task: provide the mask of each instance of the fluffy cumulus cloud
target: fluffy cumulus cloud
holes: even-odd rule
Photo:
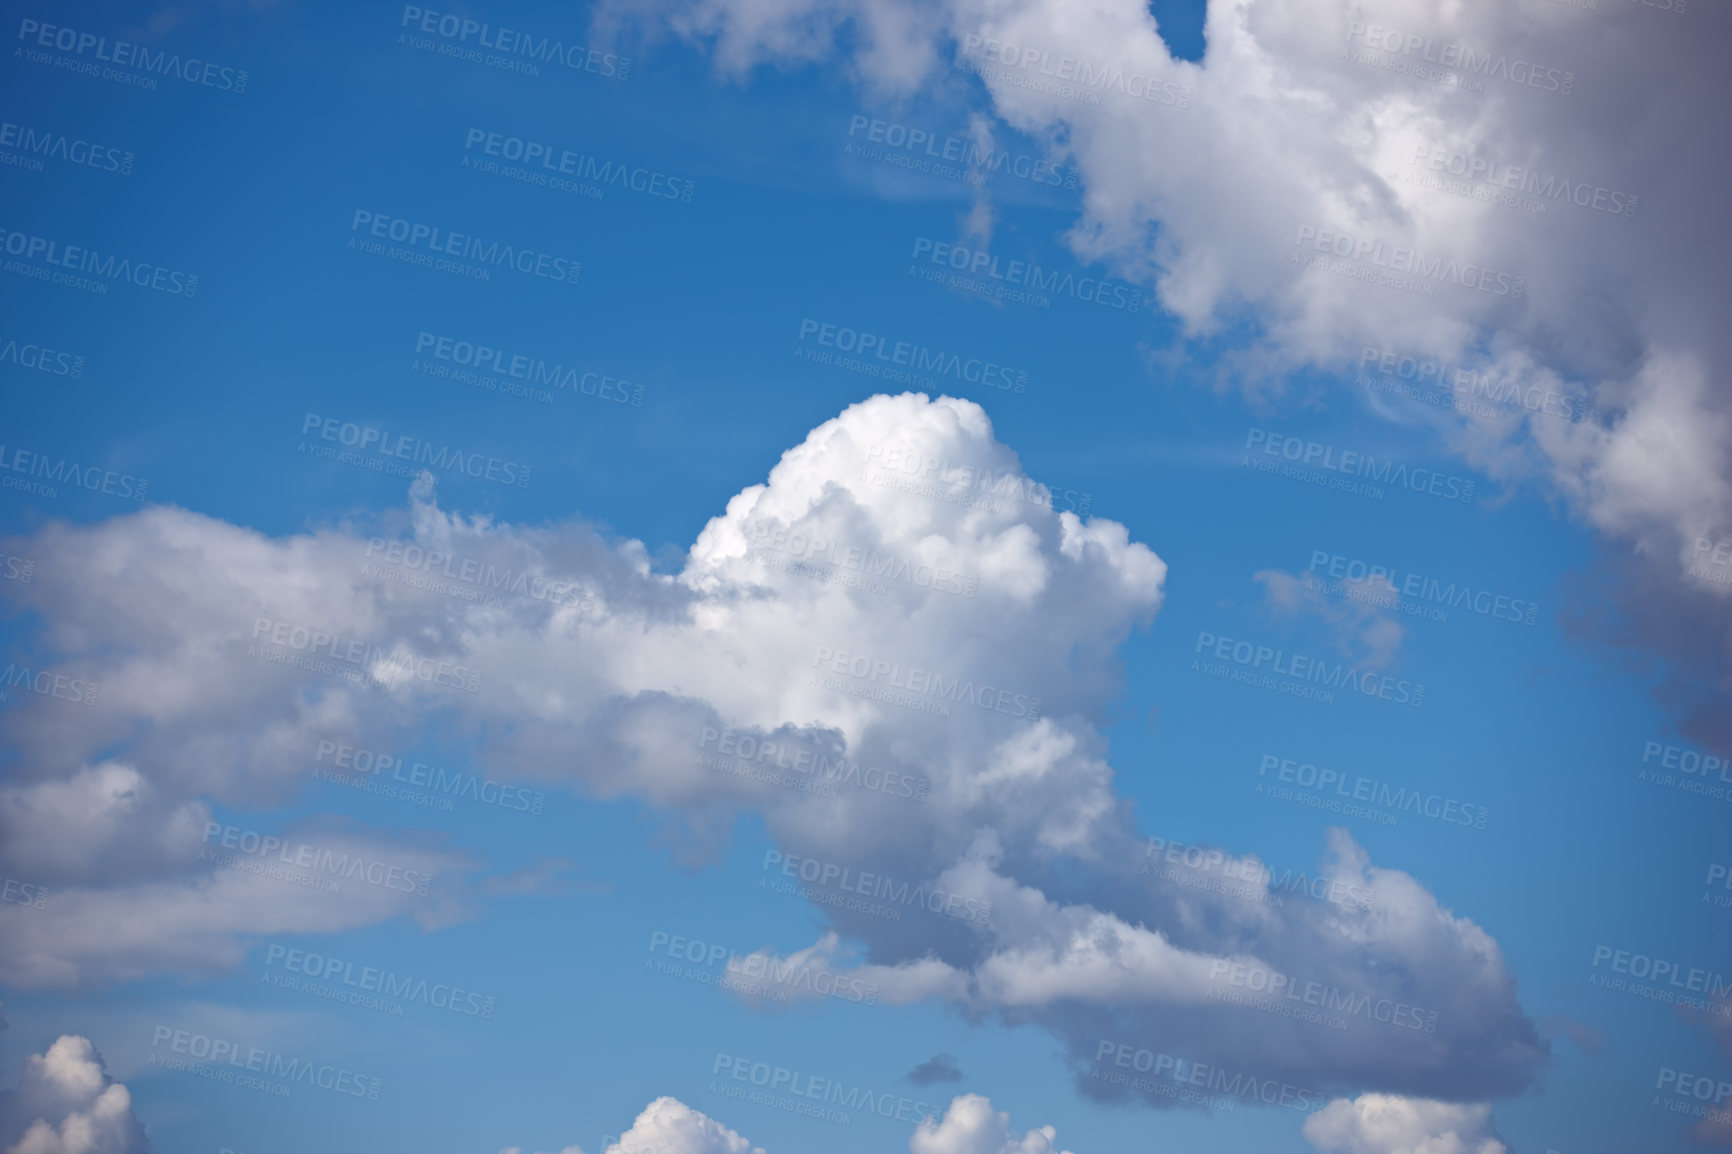
[[[1732,353],[1724,278],[1732,237],[1717,221],[1732,159],[1700,144],[1732,96],[1732,77],[1718,60],[1732,14],[1719,6],[1691,7],[1692,27],[1643,5],[1459,4],[1427,0],[1209,0],[1202,60],[1174,59],[1142,0],[941,0],[658,0],[650,5],[615,3],[610,20],[675,28],[741,80],[760,64],[787,66],[843,56],[866,90],[889,103],[989,108],[999,122],[1040,139],[1081,173],[1082,209],[1066,236],[1076,254],[1152,286],[1192,340],[1222,351],[1227,382],[1268,400],[1288,390],[1298,368],[1325,369],[1348,395],[1399,424],[1431,427],[1442,443],[1504,484],[1536,486],[1604,535],[1608,583],[1628,612],[1580,617],[1581,629],[1665,657],[1666,695],[1701,740],[1732,743],[1732,723],[1701,688],[1725,683],[1732,646]],[[1213,343],[1229,329],[1258,335],[1227,349]],[[1716,621],[1710,635],[1677,623]]]
[[[107,1076],[101,1057],[86,1038],[68,1035],[60,1037],[44,1054],[27,1057],[18,1089],[0,1094],[0,1149],[9,1154],[148,1154],[153,1149],[132,1109],[128,1089]]]
[[[910,1154],[1063,1154],[1055,1143],[1056,1131],[1049,1125],[1018,1135],[1010,1129],[1008,1114],[995,1112],[989,1099],[971,1094],[955,1097],[941,1119],[929,1119],[916,1129],[909,1141]],[[648,1104],[628,1131],[606,1147],[604,1154],[766,1154],[763,1150],[723,1124],[667,1095]],[[509,1147],[499,1154],[523,1154],[519,1147]],[[582,1154],[578,1147],[567,1147],[560,1154]]]
[[[1352,1100],[1338,1099],[1307,1119],[1301,1130],[1320,1154],[1506,1154],[1507,1146],[1497,1137],[1487,1105],[1464,1105],[1379,1094],[1366,1094]]]
[[[1022,1136],[1012,1131],[1008,1113],[994,1112],[990,1099],[979,1095],[967,1094],[954,1098],[942,1119],[923,1122],[909,1139],[910,1154],[1064,1154],[1056,1144],[1056,1130],[1050,1125],[1031,1130]]]
[[[630,1129],[607,1148],[604,1154],[764,1154],[763,1150],[724,1125],[672,1097],[664,1096],[653,1101],[641,1112]]]
[[[642,803],[664,823],[669,849],[701,863],[720,854],[737,819],[753,814],[776,840],[779,870],[822,886],[846,877],[907,909],[900,920],[825,905],[830,927],[814,941],[767,946],[750,962],[781,1001],[875,989],[881,1003],[939,1000],[969,1015],[1043,1027],[1065,1042],[1080,1091],[1104,1101],[1130,1097],[1117,1059],[1206,1063],[1261,1100],[1265,1084],[1473,1099],[1520,1091],[1544,1063],[1545,1044],[1522,1010],[1496,941],[1404,873],[1379,867],[1341,830],[1322,848],[1311,891],[1355,895],[1353,902],[1243,900],[1242,891],[1163,880],[1115,783],[1097,720],[1118,691],[1116,649],[1160,609],[1166,564],[1118,523],[1055,511],[971,401],[908,395],[868,399],[818,427],[704,527],[678,573],[654,572],[638,542],[610,544],[582,523],[520,528],[448,512],[421,486],[401,517],[276,539],[176,508],[154,508],[94,526],[49,525],[16,550],[38,559],[42,580],[7,591],[44,622],[34,643],[42,664],[102,683],[102,705],[69,719],[46,698],[0,716],[28,771],[17,795],[93,852],[95,864],[48,858],[68,880],[44,909],[0,911],[0,979],[24,986],[65,986],[238,965],[247,935],[309,933],[415,915],[431,926],[461,913],[472,862],[461,847],[314,818],[262,834],[431,877],[428,896],[346,879],[337,895],[254,869],[242,834],[234,863],[210,861],[203,807],[267,807],[307,787],[312,767],[365,771],[360,750],[392,757],[430,723],[479,771],[496,779]],[[1263,1012],[1268,998],[1304,1001],[1331,1022]],[[1209,870],[1247,863],[1243,845],[1214,852]],[[417,584],[430,568],[468,575]]]

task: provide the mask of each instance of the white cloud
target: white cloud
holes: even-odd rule
[[[994,1113],[990,1099],[973,1093],[955,1097],[940,1120],[929,1119],[918,1126],[909,1141],[910,1154],[1070,1154],[1056,1147],[1056,1131],[1050,1124],[1019,1135],[1010,1129],[1008,1113]],[[630,1130],[608,1145],[603,1154],[766,1154],[763,1150],[724,1125],[672,1097],[666,1095],[651,1102],[638,1116]],[[502,1149],[499,1154],[523,1154],[520,1147]],[[582,1154],[578,1147],[567,1147],[560,1154]]]
[[[86,1038],[68,1035],[58,1038],[44,1054],[27,1056],[18,1090],[0,1094],[0,1148],[11,1154],[147,1154],[152,1149],[139,1120],[132,1114],[129,1090],[106,1075],[101,1057]]]
[[[764,1154],[763,1150],[724,1125],[670,1096],[663,1096],[651,1102],[639,1115],[630,1129],[607,1148],[604,1154]]]
[[[69,987],[107,980],[132,980],[165,970],[208,975],[224,972],[242,963],[250,936],[332,932],[409,916],[429,928],[460,918],[464,909],[462,873],[476,864],[465,855],[426,839],[412,840],[329,821],[293,823],[280,831],[287,846],[312,845],[337,872],[304,869],[263,856],[238,855],[238,866],[197,861],[199,848],[222,853],[220,840],[204,843],[202,828],[183,845],[187,866],[175,876],[135,882],[112,876],[103,883],[56,888],[42,909],[0,910],[0,971],[8,982],[25,987]],[[411,876],[430,878],[425,896],[405,889]],[[385,884],[371,884],[368,873]]]
[[[1322,1154],[1506,1154],[1507,1147],[1496,1135],[1489,1104],[1459,1104],[1379,1094],[1366,1094],[1352,1100],[1338,1099],[1305,1120],[1301,1133]]]
[[[1383,612],[1400,604],[1400,595],[1384,576],[1363,580],[1341,582],[1342,596],[1333,598],[1308,574],[1291,574],[1277,570],[1256,571],[1252,578],[1263,586],[1265,604],[1275,615],[1285,617],[1317,617],[1327,626],[1338,649],[1357,662],[1361,660],[1373,668],[1385,668],[1395,660],[1405,634],[1402,626]]]
[[[13,869],[28,867],[43,883],[98,877],[124,871],[135,877],[186,864],[193,858],[210,813],[196,800],[163,805],[153,784],[133,766],[106,761],[63,778],[0,787],[0,856]]]
[[[1496,943],[1404,874],[1376,867],[1346,833],[1333,834],[1318,875],[1372,895],[1368,910],[1308,902],[1261,904],[1140,874],[1145,848],[1092,722],[1119,691],[1116,650],[1161,607],[1166,564],[1120,524],[1043,507],[979,406],[963,400],[875,396],[821,425],[702,530],[677,576],[652,573],[638,542],[611,547],[582,524],[527,529],[449,513],[418,488],[406,523],[412,546],[576,584],[585,596],[559,601],[507,594],[484,604],[373,577],[389,548],[336,529],[279,539],[163,507],[89,527],[51,525],[16,551],[39,559],[40,581],[7,592],[41,615],[56,664],[104,683],[103,706],[65,727],[34,702],[0,717],[5,734],[25,751],[36,791],[71,790],[103,758],[131,767],[156,814],[206,802],[240,808],[278,803],[304,787],[320,740],[395,752],[434,716],[494,779],[650,802],[680,853],[699,863],[717,857],[739,815],[756,813],[782,850],[914,886],[924,906],[895,921],[825,906],[831,929],[815,941],[762,944],[762,960],[783,974],[821,967],[876,987],[879,1003],[943,1000],[970,1013],[1041,1025],[1064,1039],[1086,1093],[1117,1094],[1085,1076],[1103,1034],[1301,1085],[1328,1078],[1401,1093],[1485,1096],[1516,1091],[1533,1079],[1545,1049],[1520,1007]],[[315,932],[413,915],[432,925],[461,915],[466,857],[453,847],[324,823],[316,835],[433,874],[448,904],[366,885],[323,894],[201,863],[136,881],[118,854],[39,910],[1,910],[0,975],[18,985],[74,985],[166,970],[205,973],[238,965],[249,935]],[[413,680],[373,689],[249,655],[260,617],[443,659],[484,673],[478,694]],[[1434,1015],[1429,1031],[1394,1028],[1367,1009],[1334,1030],[1225,1003],[1222,964],[1253,965],[1338,991],[1353,1006],[1415,1005]],[[882,481],[899,474],[962,487],[984,475],[991,470],[992,507],[966,505]],[[86,845],[148,843],[139,813],[110,807]],[[843,774],[829,799],[762,778],[771,769],[802,785],[819,756]],[[756,752],[713,769],[722,733],[747,736]],[[945,916],[962,901],[991,905],[987,920]]]
[[[954,1098],[940,1121],[927,1120],[919,1125],[909,1142],[910,1154],[1063,1154],[1056,1144],[1056,1129],[1050,1125],[1032,1129],[1024,1135],[1017,1135],[1010,1127],[1008,1113],[994,1112],[990,1099],[977,1094],[965,1094]]]
[[[944,0],[663,0],[647,9],[618,0],[604,21],[665,24],[710,49],[726,73],[828,60],[846,43],[862,85],[906,108],[921,101],[966,116],[978,90],[1001,120],[1059,150],[1082,173],[1082,210],[1066,237],[1077,255],[1152,285],[1191,339],[1212,339],[1234,322],[1252,318],[1260,337],[1224,351],[1222,377],[1263,400],[1286,395],[1299,368],[1320,367],[1343,380],[1329,404],[1362,404],[1401,424],[1433,429],[1438,443],[1499,480],[1561,498],[1569,510],[1656,578],[1624,590],[1659,604],[1658,619],[1634,637],[1588,621],[1603,637],[1668,654],[1666,697],[1683,700],[1689,729],[1732,743],[1732,722],[1700,705],[1732,667],[1732,585],[1691,573],[1698,544],[1732,537],[1732,335],[1724,326],[1732,235],[1719,226],[1721,193],[1732,176],[1724,151],[1696,146],[1717,130],[1716,111],[1732,101],[1732,77],[1719,60],[1732,11],[1692,8],[1694,27],[1660,21],[1639,5],[1462,4],[1431,0],[1210,0],[1201,62],[1174,59],[1142,0]],[[1380,349],[1482,374],[1501,390],[1491,402],[1467,394],[1468,411],[1373,393],[1353,382],[1363,349]],[[1421,292],[1363,282],[1386,271],[1398,249],[1456,276],[1416,278]],[[1066,61],[1064,76],[1120,77],[1078,100],[1068,85],[1028,82]],[[1670,619],[1712,620],[1717,647],[1675,639]],[[1152,82],[1191,89],[1186,108],[1136,98]],[[1482,62],[1437,83],[1427,57]],[[1016,47],[1025,67],[981,55],[994,44]],[[1316,250],[1323,236],[1343,237],[1341,255]],[[1296,258],[1328,258],[1334,270],[1310,268]]]

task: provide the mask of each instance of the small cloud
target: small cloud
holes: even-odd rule
[[[1705,1026],[1715,1038],[1727,1059],[1732,1062],[1732,998],[1712,998],[1710,1009],[1704,1010],[1682,1005],[1675,1006],[1674,1011],[1684,1021]],[[1702,1145],[1732,1147],[1732,1122],[1723,1111],[1718,1111],[1700,1122],[1690,1131],[1695,1141]]]
[[[906,1080],[918,1086],[925,1086],[943,1082],[954,1082],[962,1080],[964,1076],[953,1057],[947,1053],[941,1053],[918,1065],[906,1075]]]
[[[575,871],[579,868],[569,858],[539,858],[535,863],[507,874],[485,877],[480,884],[482,891],[492,896],[529,894],[556,895],[585,892],[603,893],[612,891],[612,883],[575,876],[560,876],[567,871]]]
[[[630,1130],[609,1146],[604,1154],[766,1154],[734,1131],[672,1097],[664,1096],[650,1103],[640,1114]]]
[[[1496,1133],[1489,1104],[1464,1104],[1371,1093],[1352,1099],[1337,1099],[1305,1120],[1301,1133],[1322,1154],[1507,1154],[1508,1149]]]
[[[1254,580],[1263,585],[1266,605],[1279,617],[1316,617],[1329,628],[1336,648],[1357,663],[1383,669],[1394,662],[1405,633],[1400,624],[1383,613],[1400,603],[1396,589],[1382,576],[1363,581],[1341,582],[1347,591],[1340,601],[1329,596],[1309,574],[1296,575],[1276,570],[1265,570],[1254,573]]]
[[[1542,1032],[1548,1036],[1566,1038],[1585,1054],[1596,1057],[1606,1050],[1606,1038],[1603,1031],[1569,1015],[1557,1014],[1540,1018],[1538,1022]]]
[[[918,1126],[908,1143],[911,1154],[1070,1154],[1059,1150],[1056,1141],[1056,1129],[1049,1125],[1031,1129],[1025,1134],[1018,1134],[1010,1128],[1009,1114],[994,1111],[990,1099],[976,1094],[964,1094],[953,1099],[941,1121],[929,1119]]]

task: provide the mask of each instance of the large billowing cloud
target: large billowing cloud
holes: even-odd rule
[[[417,487],[406,522],[273,539],[180,509],[156,508],[87,528],[53,524],[27,543],[41,579],[11,592],[42,619],[40,660],[104,686],[95,709],[43,698],[0,719],[25,759],[17,793],[93,849],[95,866],[44,856],[69,881],[43,909],[1,909],[0,978],[22,985],[66,985],[236,964],[247,934],[311,932],[414,914],[430,925],[461,912],[437,902],[443,880],[472,866],[458,848],[324,822],[262,832],[431,875],[431,895],[345,881],[339,895],[200,860],[199,806],[244,809],[283,801],[337,761],[362,774],[361,750],[393,757],[431,725],[492,779],[646,802],[682,835],[669,843],[698,861],[717,855],[739,815],[758,814],[778,847],[764,880],[803,889],[834,927],[815,942],[766,945],[755,971],[794,998],[874,991],[883,1004],[941,999],[968,1014],[1041,1025],[1064,1040],[1084,1094],[1173,1104],[1156,1083],[1109,1079],[1157,1055],[1322,1093],[1365,1088],[1443,1098],[1485,1098],[1527,1086],[1546,1053],[1493,939],[1403,873],[1379,868],[1345,832],[1332,833],[1310,889],[1352,900],[1256,900],[1259,883],[1218,884],[1226,873],[1259,876],[1242,845],[1165,876],[1150,861],[1094,723],[1118,691],[1117,647],[1160,608],[1166,565],[1117,523],[1052,510],[972,402],[907,395],[870,398],[820,426],[702,530],[678,575],[653,572],[638,542],[611,546],[584,525],[522,528],[454,515]],[[60,797],[112,798],[81,818]],[[163,815],[185,814],[183,837],[161,834]]]
[[[1321,1154],[1506,1154],[1507,1146],[1497,1137],[1487,1105],[1461,1105],[1369,1093],[1354,1100],[1336,1100],[1306,1120],[1301,1131]]]
[[[744,79],[756,64],[795,65],[845,54],[865,88],[891,108],[927,103],[960,114],[979,92],[1001,122],[1045,141],[1081,174],[1082,209],[1066,237],[1076,253],[1150,285],[1192,340],[1222,354],[1222,380],[1266,399],[1288,392],[1296,370],[1320,367],[1341,380],[1331,404],[1364,403],[1397,423],[1434,427],[1442,442],[1502,482],[1535,485],[1605,536],[1610,585],[1628,612],[1580,617],[1581,629],[1673,659],[1662,694],[1699,738],[1732,747],[1732,718],[1711,706],[1732,659],[1732,341],[1724,323],[1732,233],[1719,224],[1732,161],[1711,140],[1732,90],[1721,56],[1732,18],[1723,6],[1693,5],[1686,16],[1636,4],[1458,4],[1427,0],[1209,0],[1202,60],[1174,59],[1142,0],[943,0],[665,0],[608,6],[605,21],[667,25],[711,50],[720,69]]]
[[[0,1149],[9,1154],[149,1154],[152,1148],[138,1119],[132,1114],[129,1090],[107,1076],[101,1057],[86,1038],[68,1035],[58,1038],[43,1055],[31,1055],[26,1059],[18,1090],[0,1093]]]

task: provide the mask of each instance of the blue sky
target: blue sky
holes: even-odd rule
[[[460,15],[596,46],[593,68],[527,76],[423,50],[410,10],[305,4],[13,9],[0,121],[131,154],[130,173],[48,157],[4,167],[6,261],[33,237],[197,276],[196,296],[113,282],[98,294],[5,267],[0,340],[82,357],[76,378],[0,356],[5,448],[148,481],[145,501],[99,492],[0,492],[1,550],[32,562],[33,580],[8,582],[7,661],[103,683],[91,708],[13,686],[3,707],[5,873],[49,896],[4,908],[2,1086],[65,1034],[88,1038],[157,1150],[599,1150],[667,1095],[771,1152],[907,1150],[912,1123],[857,1113],[846,1126],[727,1096],[717,1058],[748,1060],[920,1102],[941,1117],[960,1094],[987,1097],[1016,1135],[1053,1125],[1056,1151],[1397,1151],[1352,1123],[1359,1094],[1437,1102],[1473,1152],[1695,1149],[1662,1072],[1732,1081],[1723,1022],[1594,984],[1598,947],[1729,974],[1732,919],[1704,879],[1728,857],[1721,801],[1639,778],[1648,743],[1725,754],[1724,580],[1686,573],[1696,542],[1725,536],[1722,397],[1687,380],[1724,380],[1706,277],[1724,232],[1700,214],[1703,171],[1679,160],[1694,117],[1637,156],[1637,111],[1593,123],[1620,91],[1637,107],[1709,81],[1694,47],[1720,15],[1522,5],[1520,16],[1449,16],[1415,3],[1385,17],[1403,30],[1581,63],[1582,106],[1499,92],[1478,108],[1349,62],[1312,86],[1377,128],[1270,144],[1248,103],[1247,54],[1203,47],[1201,3],[1119,11],[1073,31],[1113,52],[1112,20],[1158,29],[1168,48],[1148,68],[1199,93],[1198,110],[1046,100],[956,68],[968,6],[920,21],[893,4],[877,31],[849,4],[778,5],[760,28],[722,1],[629,11],[520,3]],[[1443,192],[1357,227],[1528,275],[1534,304],[1441,283],[1425,298],[1293,266],[1287,217],[1328,223],[1409,139],[1399,123],[1646,193],[1636,221],[1557,205],[1536,220]],[[1436,1039],[1365,1021],[1339,1031],[1211,1002],[1167,960],[1031,1001],[1011,975],[1096,910],[1201,959],[1258,957],[1301,980],[1394,991],[1442,1016]],[[937,782],[932,804],[856,795],[834,808],[769,787],[692,785],[690,734],[707,724],[772,736],[779,726],[832,726],[853,759],[900,759]],[[963,859],[1050,903],[1006,917],[997,945],[938,914],[872,921],[764,887],[766,854],[791,852],[968,891]],[[922,429],[921,453],[989,458],[1087,504],[1097,540],[1029,501],[931,546],[945,507],[891,492],[849,456],[893,426]],[[736,527],[798,508],[844,540],[935,550],[981,581],[979,597],[844,589],[728,551]],[[945,721],[798,686],[823,649],[983,669],[1048,702],[1047,727],[991,714]],[[599,593],[575,626],[532,597],[489,610],[356,577],[371,540],[522,559]],[[1107,1039],[1303,1088],[1332,1107],[1333,1131],[1290,1109],[1102,1101],[1095,1044]],[[1139,879],[1147,837],[1317,876],[1335,828],[1363,849],[1378,911],[1361,919],[1304,896],[1264,923],[1216,866]],[[653,967],[673,937],[786,959],[839,931],[821,965],[885,986],[875,1005],[823,997],[770,1006]],[[1365,349],[1436,358],[1594,400],[1604,431],[1517,409],[1479,422],[1390,395]],[[1023,392],[948,381],[991,425],[926,399],[850,408],[901,386],[811,358],[831,325],[1026,373]],[[428,684],[360,686],[253,657],[279,621],[438,655],[484,673],[479,693]],[[375,884],[331,896],[208,861],[210,823],[362,854],[433,877],[425,899]],[[446,812],[317,780],[314,739],[352,744],[545,794],[539,814],[459,797]],[[380,1081],[377,1099],[300,1084],[283,1098],[160,1066],[165,1027],[334,1065]],[[246,70],[245,92],[167,78],[152,92],[52,64],[32,20]],[[409,1000],[399,1016],[274,985],[292,949],[494,998],[491,1018]],[[972,185],[858,155],[897,128],[968,138],[1076,172],[1075,188],[1002,173]],[[575,281],[500,268],[484,282],[365,250],[387,217],[559,259]],[[1134,290],[1135,309],[1055,291],[1041,307],[922,279],[940,244]],[[1485,809],[1484,829],[1405,812],[1394,825],[1305,805],[1271,757]],[[1346,691],[1325,702],[1231,680],[1233,641],[1425,689],[1421,706]],[[448,473],[412,497],[410,476],[331,460],[348,425],[509,464],[522,485]],[[610,185],[601,199],[484,170],[512,140],[648,172],[690,200]],[[1349,453],[1475,483],[1471,502],[1388,485],[1368,496],[1281,475],[1280,437],[1332,463]],[[544,402],[451,379],[439,347],[485,346],[576,371]],[[1281,21],[1364,17],[1298,1],[1247,5],[1249,38],[1284,79],[1341,52]],[[1395,609],[1363,581],[1323,586],[1336,556],[1418,575]],[[1433,597],[1428,580],[1538,607],[1530,625]],[[1072,45],[1035,4],[981,34]],[[1217,157],[1185,146],[1203,111],[1246,135]],[[919,1086],[909,1071],[943,1053],[962,1077]],[[953,977],[923,985],[902,966],[938,957]],[[993,1150],[945,1131],[922,1152]],[[30,1124],[28,1091],[0,1108],[0,1123]],[[768,482],[757,512],[729,501]]]

